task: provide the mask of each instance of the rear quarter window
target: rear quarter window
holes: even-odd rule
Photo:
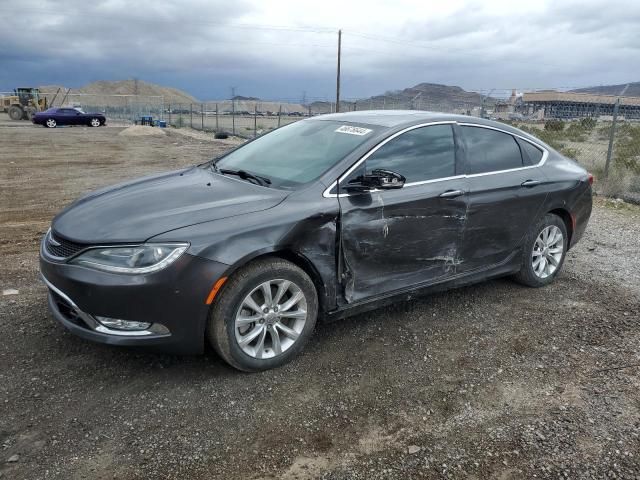
[[[525,140],[518,139],[518,142],[521,148],[523,159],[524,165],[537,165],[541,160],[543,155],[543,151],[539,148],[535,146],[531,143]]]

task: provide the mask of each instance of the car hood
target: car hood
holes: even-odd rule
[[[59,236],[71,241],[88,244],[142,242],[152,237],[174,229],[272,208],[283,200],[289,192],[260,186],[233,177],[216,174],[205,168],[193,167],[187,169],[150,176],[99,190],[82,197],[57,215],[52,222],[52,230]]]

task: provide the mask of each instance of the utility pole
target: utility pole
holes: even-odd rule
[[[235,134],[235,87],[232,86],[231,89],[232,112],[232,132],[234,136]]]
[[[340,112],[340,86],[341,64],[341,28],[338,32],[338,43],[337,66],[337,71],[336,92],[336,112]]]

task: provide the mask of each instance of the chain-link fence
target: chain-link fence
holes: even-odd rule
[[[636,108],[635,103],[640,104],[640,99],[628,97],[621,101],[615,97],[604,99],[606,106],[593,105],[593,98],[587,98],[582,104],[569,102],[544,105],[539,102],[555,99],[530,94],[533,102],[526,102],[528,93],[501,99],[479,94],[472,100],[433,102],[419,96],[409,99],[396,97],[392,94],[365,99],[347,99],[340,102],[340,111],[393,109],[437,111],[488,118],[509,123],[538,137],[565,155],[576,160],[595,175],[597,192],[640,202],[640,107]],[[144,116],[153,118],[153,124],[176,128],[191,128],[208,132],[221,132],[245,138],[252,138],[279,127],[307,117],[336,111],[336,104],[327,100],[302,103],[240,99],[195,103],[172,102],[161,96],[85,94],[61,91],[57,95],[46,93],[49,104],[81,107],[86,111],[96,111],[105,114],[111,124],[120,122],[127,124],[139,123]],[[604,101],[600,95],[596,100]]]
[[[597,192],[604,195],[619,197],[640,204],[640,123],[627,120],[599,120],[589,117],[581,119],[569,120],[552,119],[535,122],[509,121],[507,122],[539,138],[567,157],[574,159],[593,174],[596,179],[595,187]]]
[[[167,104],[161,118],[167,125],[177,128],[189,127],[199,130],[215,132],[224,132],[229,134],[246,138],[252,138],[279,127],[316,114],[310,107],[291,108],[290,104],[276,104],[272,102],[265,104],[254,102],[250,105],[246,102],[239,102],[224,101],[193,104],[183,104],[177,103]]]

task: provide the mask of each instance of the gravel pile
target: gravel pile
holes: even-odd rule
[[[138,137],[141,136],[164,136],[165,134],[164,130],[160,128],[156,127],[144,126],[138,125],[134,125],[124,129],[117,135],[124,136]]]

